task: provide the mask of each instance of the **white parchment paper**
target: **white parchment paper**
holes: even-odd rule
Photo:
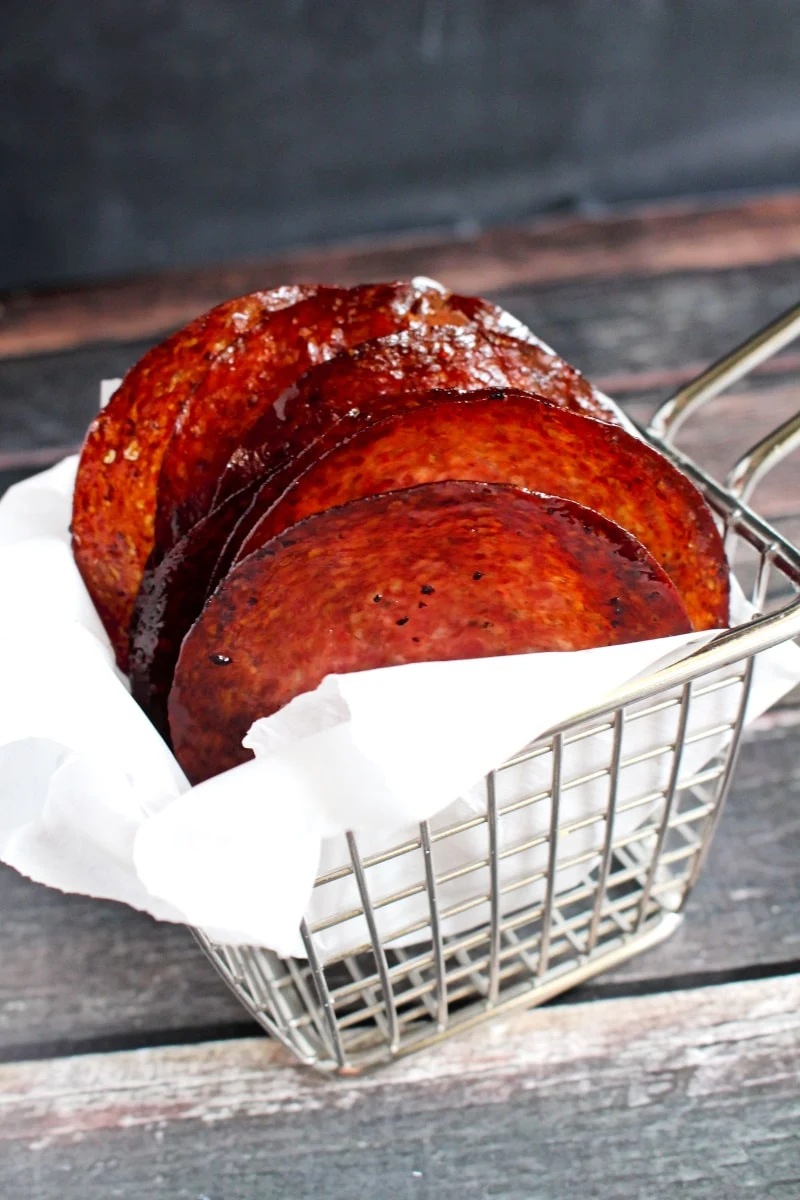
[[[313,923],[359,906],[352,875],[311,891],[316,875],[348,862],[343,832],[352,828],[367,855],[416,836],[418,821],[429,818],[439,831],[486,807],[483,776],[549,727],[669,657],[694,649],[714,635],[702,634],[591,651],[411,665],[327,678],[314,693],[298,697],[280,713],[255,723],[246,739],[255,760],[191,789],[172,754],[132,698],[72,559],[68,530],[76,461],[74,457],[8,490],[0,509],[0,860],[51,888],[125,902],[156,917],[203,927],[219,940],[268,946],[282,954],[303,953],[297,928],[304,913]],[[444,908],[475,895],[486,885],[479,870],[459,878],[457,868],[486,854],[485,825],[439,842],[437,870],[454,872],[441,894]],[[747,718],[751,721],[800,680],[800,651],[792,644],[764,653],[759,660]],[[420,852],[369,869],[374,897],[390,897],[424,878]],[[498,781],[500,804],[548,787],[551,765],[546,756],[503,774]],[[626,753],[661,744],[674,735],[675,709],[632,726],[626,737]],[[565,791],[563,819],[579,819],[604,811],[607,779]],[[623,772],[623,786],[632,797],[664,786],[665,759],[641,759]],[[426,898],[419,893],[378,910],[384,937],[427,915]],[[722,689],[698,702],[692,719],[699,733],[731,718],[732,689]],[[500,846],[517,844],[546,830],[547,811],[500,819]],[[321,934],[325,954],[341,954],[366,939],[358,916]],[[502,886],[543,871],[542,845],[503,861]],[[594,737],[572,762],[571,771],[588,773],[607,764],[611,742]],[[596,821],[569,838],[564,854],[599,851],[603,828]],[[724,737],[710,737],[688,746],[684,768],[694,770],[720,750]],[[445,934],[479,923],[487,914],[476,906],[446,922]],[[541,879],[511,893],[512,909],[534,902],[544,887]],[[619,816],[617,829],[634,828],[647,815],[641,809]]]

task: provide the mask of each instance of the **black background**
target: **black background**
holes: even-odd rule
[[[800,180],[800,4],[795,0],[171,0],[84,0],[76,3],[6,0],[0,6],[0,288],[59,283],[159,268],[263,256],[282,247],[417,229],[472,230],[478,225],[654,197],[797,185]]]

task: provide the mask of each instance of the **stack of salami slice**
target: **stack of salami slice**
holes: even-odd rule
[[[350,288],[291,286],[238,298],[205,314],[144,355],[91,426],[82,452],[75,490],[72,530],[75,559],[136,696],[195,783],[250,758],[240,742],[250,725],[318,684],[326,674],[412,662],[588,648],[723,626],[728,622],[728,575],[721,539],[701,494],[670,462],[621,426],[615,411],[576,370],[545,348],[513,317],[481,299],[451,294],[427,279]]]

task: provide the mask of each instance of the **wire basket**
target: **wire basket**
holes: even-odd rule
[[[674,449],[671,440],[687,416],[800,334],[800,305],[721,360],[662,406],[643,435],[677,464],[699,487],[724,526],[729,557],[759,616],[721,635],[691,657],[625,687],[607,700],[554,728],[487,776],[482,810],[421,823],[417,837],[368,853],[348,834],[345,861],[316,879],[315,890],[347,883],[352,900],[333,916],[301,928],[307,959],[282,959],[267,949],[217,945],[197,930],[194,934],[223,978],[252,1016],[306,1065],[348,1075],[416,1050],[515,1006],[534,1006],[654,945],[674,931],[709,849],[735,769],[756,654],[800,635],[800,553],[747,506],[747,498],[766,472],[800,443],[800,413],[761,441],[735,464],[722,486]],[[326,954],[325,944],[333,926],[355,928],[348,954]],[[402,866],[404,887],[381,890],[382,870]],[[413,920],[391,924],[391,912],[414,901]]]

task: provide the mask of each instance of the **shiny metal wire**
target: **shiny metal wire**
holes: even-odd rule
[[[249,1012],[304,1064],[349,1075],[418,1049],[514,1006],[538,1004],[658,942],[673,931],[705,860],[733,778],[756,655],[800,635],[800,552],[748,507],[747,500],[763,476],[800,444],[800,413],[754,445],[719,483],[673,448],[670,441],[685,418],[800,334],[800,304],[712,366],[663,405],[644,435],[694,479],[723,523],[740,578],[750,561],[753,606],[760,616],[715,638],[691,657],[622,688],[597,705],[585,708],[503,764],[487,777],[485,811],[452,822],[423,821],[416,837],[365,856],[349,834],[345,861],[315,885],[352,883],[352,904],[317,925],[300,927],[306,958],[285,961],[266,949],[218,946],[198,931],[196,937],[222,976]],[[348,921],[361,922],[360,941],[339,958],[325,957],[322,938]],[[385,896],[376,891],[381,867],[401,863],[406,886]],[[673,730],[639,746],[636,732],[656,720]],[[691,714],[715,702],[723,708],[693,728]],[[420,902],[412,918],[391,923],[397,905]],[[574,795],[595,795],[599,798],[583,812],[572,811]],[[687,767],[687,756],[708,744],[710,760]],[[778,581],[781,605],[769,612],[770,587]],[[474,849],[460,856],[447,853],[466,838]],[[525,779],[526,787],[507,793],[508,780]]]

